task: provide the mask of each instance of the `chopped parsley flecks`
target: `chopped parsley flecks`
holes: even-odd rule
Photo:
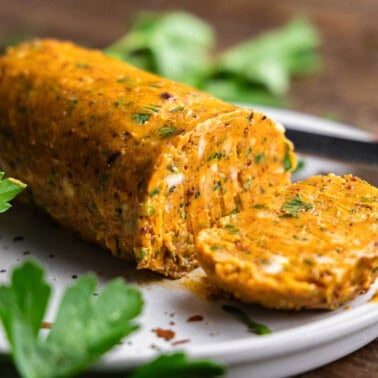
[[[185,108],[184,106],[180,106],[173,108],[169,110],[170,113],[174,113],[183,111]]]
[[[134,113],[132,117],[134,121],[135,121],[140,125],[144,125],[149,119],[152,115],[153,114],[145,113]]]
[[[304,259],[303,261],[306,265],[310,266],[314,266],[314,262],[313,261],[308,259]]]
[[[126,99],[127,98],[120,97],[115,100],[114,105],[116,107],[118,107],[122,109],[126,109],[124,108],[132,103],[133,102]]]
[[[179,171],[178,167],[172,165],[168,165],[167,168],[167,170],[173,173],[178,173]]]
[[[177,134],[181,131],[176,128],[177,127],[168,126],[164,126],[157,129],[157,133],[161,136],[159,137],[166,138]]]
[[[225,157],[225,154],[221,152],[215,152],[211,154],[207,157],[206,161],[207,159],[207,161],[216,160],[214,159],[218,160],[223,159],[221,158]]]
[[[228,224],[223,227],[230,232],[230,233],[234,235],[238,233],[239,231],[239,229],[235,226],[231,224]]]
[[[156,105],[151,105],[143,107],[144,109],[149,110],[156,113],[159,112],[159,111],[161,107],[162,106]]]
[[[269,207],[265,204],[260,204],[258,203],[254,205],[251,207],[254,209],[269,209]]]
[[[264,153],[260,153],[260,154],[255,155],[254,160],[256,164],[258,164],[264,162],[266,159],[266,157]]]
[[[237,208],[235,208],[228,214],[231,215],[235,215],[239,213],[241,211]]]
[[[157,187],[155,188],[149,193],[149,197],[153,197],[159,194],[160,193],[160,189],[161,188]]]
[[[219,190],[221,187],[222,186],[220,181],[218,181],[218,183],[217,181],[213,187],[213,191]]]
[[[119,83],[126,83],[130,82],[130,78],[126,77],[121,77],[117,79],[116,82]]]
[[[263,335],[270,334],[271,330],[266,325],[258,323],[250,319],[247,313],[246,313],[237,307],[230,305],[225,304],[222,307],[223,310],[233,315],[243,322],[248,328],[249,331],[259,335]]]
[[[144,214],[148,216],[152,216],[155,212],[155,209],[150,205],[146,204],[144,207]]]
[[[85,63],[78,63],[77,65],[76,63],[76,68],[81,69],[88,69],[89,67],[89,65]]]
[[[293,164],[291,160],[290,151],[289,153],[289,148],[287,145],[286,150],[283,160],[283,166],[285,171],[288,171],[292,169],[293,168]]]
[[[149,252],[149,249],[147,248],[141,248],[143,249],[135,250],[135,254],[138,259],[143,259],[148,256]]]
[[[313,208],[313,204],[302,201],[298,193],[295,196],[286,202],[282,205],[281,210],[282,216],[298,218],[300,210],[301,211],[307,211]]]

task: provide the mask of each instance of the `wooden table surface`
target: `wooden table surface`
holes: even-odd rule
[[[298,110],[322,116],[331,115],[342,121],[371,131],[378,134],[378,21],[378,0],[344,0],[340,1],[314,0],[210,0],[206,1],[170,0],[142,0],[138,1],[116,0],[67,0],[63,1],[51,0],[0,0],[0,42],[6,38],[17,35],[36,36],[45,36],[68,39],[101,48],[125,33],[133,13],[143,9],[175,10],[180,9],[188,10],[210,22],[215,26],[218,37],[218,47],[226,47],[265,29],[281,25],[295,15],[303,14],[308,16],[316,25],[322,37],[323,68],[317,75],[295,80],[290,95],[292,109]],[[367,346],[340,360],[300,376],[304,378],[333,377],[378,377],[378,341],[376,340]]]

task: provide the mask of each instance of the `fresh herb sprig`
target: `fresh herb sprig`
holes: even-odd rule
[[[217,54],[214,54],[215,34],[211,25],[193,15],[183,12],[144,12],[137,14],[129,32],[123,37],[105,49],[105,53],[162,76],[192,85],[228,101],[274,105],[281,105],[286,102],[291,80],[294,76],[311,74],[320,67],[320,57],[318,51],[320,39],[316,30],[308,20],[301,18],[294,19],[281,27],[250,38]]]
[[[303,201],[299,195],[300,194],[296,194],[296,195],[287,201],[281,206],[281,210],[282,216],[287,217],[289,217],[298,218],[300,212],[307,211],[313,208],[313,204],[306,202]]]
[[[45,272],[36,262],[28,261],[14,269],[10,285],[0,285],[0,316],[10,347],[15,365],[22,377],[33,378],[51,378],[72,376],[84,370],[128,335],[138,328],[134,320],[141,313],[143,302],[139,290],[125,284],[122,279],[116,279],[109,282],[98,295],[94,295],[97,282],[94,274],[84,275],[66,289],[51,328],[48,332],[40,332],[51,292],[51,286],[44,280]],[[225,372],[225,367],[209,360],[189,361],[183,353],[175,353],[168,355],[162,355],[131,373],[133,378],[156,377],[190,377],[194,376],[211,378],[219,376]]]
[[[142,12],[137,14],[132,24],[131,31],[104,50],[106,54],[126,61],[136,66],[146,70],[155,72],[162,76],[189,84],[194,86],[198,86],[209,69],[211,59],[210,55],[214,42],[214,33],[212,27],[207,23],[188,13],[187,12]]]
[[[0,171],[0,213],[7,211],[11,206],[9,202],[17,196],[27,185],[18,180],[11,178],[3,179],[4,173]]]
[[[0,315],[10,346],[14,361],[21,375],[29,378],[70,376],[83,370],[95,361],[104,353],[120,342],[122,338],[137,329],[136,324],[132,321],[140,312],[142,308],[142,300],[139,291],[127,285],[120,279],[115,279],[105,286],[101,294],[95,298],[96,279],[94,275],[88,274],[78,279],[76,283],[67,289],[60,304],[56,318],[51,329],[46,337],[40,334],[40,330],[50,296],[51,288],[44,279],[44,270],[33,262],[27,262],[14,270],[10,286],[0,286]]]

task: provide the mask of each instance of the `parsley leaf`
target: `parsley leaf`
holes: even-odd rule
[[[0,213],[7,211],[11,206],[8,202],[19,194],[27,185],[22,182],[12,178],[3,179],[4,173],[0,171]]]
[[[283,160],[283,166],[285,171],[290,171],[293,167],[293,161],[292,163],[290,154],[289,150],[289,147],[287,146]]]
[[[136,18],[129,33],[104,50],[106,54],[126,61],[140,68],[151,71],[165,77],[192,85],[198,85],[209,68],[210,52],[213,46],[214,36],[212,28],[205,22],[185,12],[140,12]]]
[[[230,305],[225,304],[222,307],[223,310],[233,315],[243,322],[248,328],[251,332],[261,335],[270,334],[271,330],[265,325],[255,322],[256,321],[251,320],[247,314],[237,307]]]
[[[223,72],[243,78],[248,81],[264,86],[272,95],[281,96],[288,92],[289,86],[290,76],[296,74],[305,74],[313,72],[319,66],[319,58],[316,51],[319,44],[319,39],[315,30],[309,22],[300,18],[290,22],[282,28],[265,33],[260,36],[245,41],[221,54],[217,60],[216,69],[219,73]]]
[[[313,208],[313,204],[302,201],[298,193],[295,196],[283,204],[281,208],[282,215],[287,217],[291,217],[298,218],[300,210],[301,211],[305,211],[309,210]]]
[[[239,233],[239,229],[235,226],[231,224],[227,224],[223,227],[226,229],[232,234],[234,235],[238,233]]]
[[[179,378],[205,377],[209,377],[207,378],[222,376],[225,372],[225,367],[209,360],[205,360],[189,361],[184,353],[179,352],[168,355],[162,355],[147,364],[136,370],[131,374],[130,378],[150,378],[155,377],[174,378],[181,377]]]
[[[141,12],[136,18],[128,34],[105,49],[105,53],[162,76],[197,87],[227,101],[261,104],[276,106],[287,105],[287,95],[291,78],[295,75],[314,73],[320,64],[318,50],[320,39],[313,25],[306,19],[298,18],[279,28],[248,39],[218,54],[213,54],[215,37],[211,25],[188,13],[182,12]]]
[[[161,138],[166,138],[171,136],[176,135],[181,131],[175,127],[168,126],[164,126],[157,129],[157,132]]]
[[[134,113],[132,117],[134,121],[135,121],[140,125],[144,125],[149,119],[152,115],[153,114],[145,113]]]
[[[96,299],[93,295],[97,284],[95,276],[91,273],[78,279],[75,284],[67,289],[60,304],[56,319],[47,337],[39,334],[39,329],[46,310],[50,292],[50,286],[45,282],[43,270],[33,262],[27,262],[14,270],[10,286],[0,286],[0,315],[12,352],[15,363],[21,375],[29,378],[70,376],[83,370],[116,344],[125,336],[134,331],[137,327],[131,320],[140,313],[142,306],[141,295],[137,289],[125,285],[122,279],[115,279],[105,286],[102,292]]]

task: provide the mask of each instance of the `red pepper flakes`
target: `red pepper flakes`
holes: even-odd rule
[[[183,340],[178,340],[174,342],[171,343],[172,346],[175,346],[183,344],[188,343],[192,340],[189,339],[181,339]]]
[[[197,315],[190,316],[187,320],[187,322],[197,322],[205,320],[203,319],[205,318],[201,315],[197,314]]]
[[[45,321],[43,321],[41,325],[41,328],[44,329],[50,329],[52,327],[53,323]]]
[[[175,337],[175,332],[169,329],[166,329],[158,328],[155,330],[157,337],[162,338],[164,338],[167,342]]]

